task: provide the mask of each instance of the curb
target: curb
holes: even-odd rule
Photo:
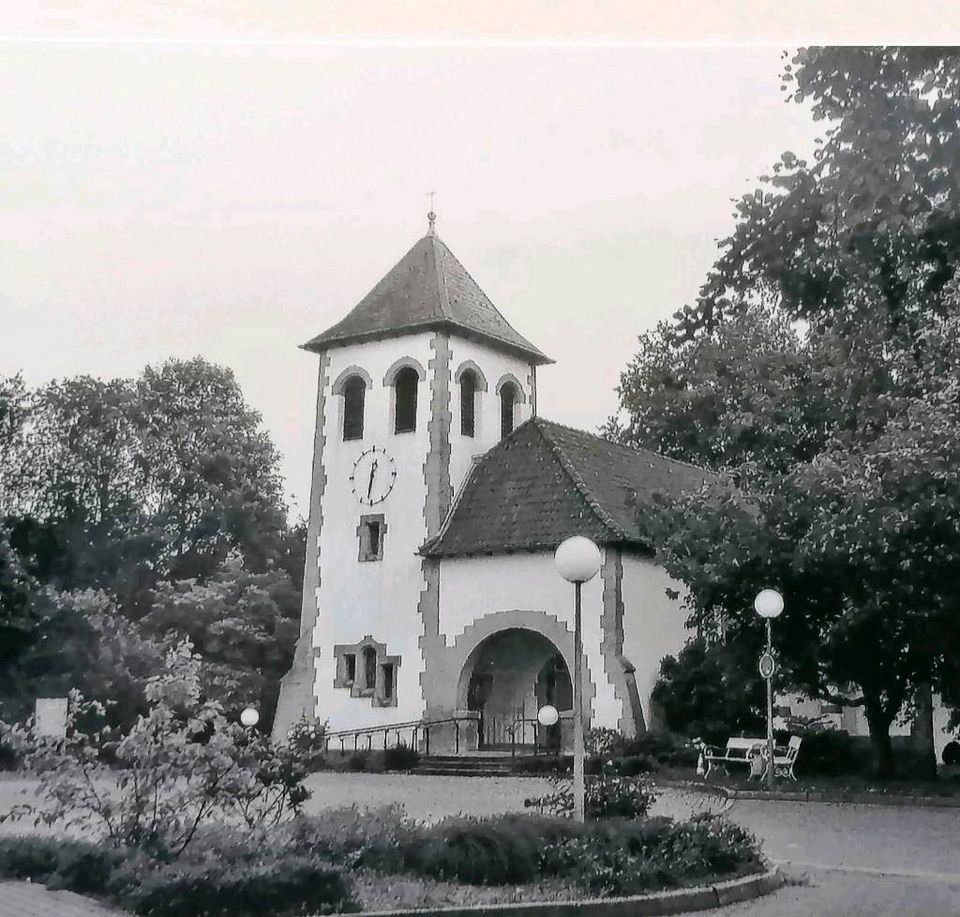
[[[837,804],[877,805],[881,806],[902,807],[960,808],[960,796],[924,796],[857,792],[797,791],[772,791],[740,790],[726,786],[689,781],[670,781],[662,780],[657,782],[662,786],[716,793],[730,800],[811,802]]]
[[[459,906],[431,909],[413,909],[364,912],[364,917],[404,917],[408,915],[436,915],[442,917],[541,917],[653,917],[705,910],[754,899],[772,893],[783,885],[785,879],[776,865],[762,873],[710,885],[644,895],[616,898],[575,901],[559,901]]]

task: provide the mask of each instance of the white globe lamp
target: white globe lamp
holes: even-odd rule
[[[782,613],[784,605],[784,600],[780,593],[773,589],[764,589],[757,594],[754,601],[754,607],[756,612],[762,617],[766,619],[773,619],[778,617]]]
[[[260,717],[259,712],[255,708],[247,706],[240,714],[240,721],[244,727],[253,727],[258,724]]]
[[[555,553],[555,563],[560,575],[569,582],[578,583],[589,582],[598,572],[601,565],[600,551],[594,542],[584,536],[574,536],[567,539],[560,544]]]
[[[545,727],[549,727],[555,725],[559,719],[559,713],[555,706],[549,705],[545,705],[538,710],[537,717],[539,724]]]

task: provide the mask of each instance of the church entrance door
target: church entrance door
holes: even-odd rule
[[[556,646],[546,637],[535,631],[523,628],[509,628],[493,634],[481,642],[472,652],[465,663],[460,682],[467,708],[480,714],[478,726],[479,748],[489,750],[532,749],[535,743],[543,745],[546,738],[536,721],[537,711],[544,703],[552,703],[562,711],[572,710],[572,692],[566,665]],[[559,730],[554,739],[559,743]]]

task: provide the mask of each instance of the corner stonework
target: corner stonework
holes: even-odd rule
[[[272,733],[274,740],[284,740],[291,727],[302,719],[313,721],[316,717],[316,655],[313,648],[313,635],[319,612],[318,597],[321,576],[319,550],[319,535],[322,523],[322,499],[326,483],[323,459],[325,440],[324,424],[327,377],[330,361],[329,354],[325,351],[320,354],[318,374],[318,391],[316,407],[316,421],[303,587],[300,632],[290,669],[282,679]]]
[[[429,428],[429,448],[423,467],[425,491],[424,520],[427,540],[437,535],[452,503],[453,491],[450,474],[452,413],[450,407],[451,373],[449,336],[436,331],[429,343],[433,356],[428,363],[431,392],[431,406]],[[423,660],[423,668],[420,676],[421,692],[426,712],[434,707],[440,693],[433,683],[436,679],[438,655],[443,653],[444,643],[439,635],[439,609],[440,565],[438,560],[424,557],[421,562],[423,585],[418,605],[421,631],[418,641]]]
[[[623,628],[624,607],[622,594],[623,572],[622,551],[609,547],[605,550],[601,574],[602,583],[601,652],[608,681],[613,687],[615,696],[620,703],[621,713],[617,728],[624,734],[631,737],[645,733],[646,727],[635,676],[635,668],[623,654],[624,633]]]

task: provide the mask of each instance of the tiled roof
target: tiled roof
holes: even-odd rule
[[[574,534],[585,535],[599,544],[624,544],[647,549],[635,515],[656,492],[673,495],[701,486],[710,472],[651,452],[614,444],[597,436],[534,417],[479,459],[471,471],[459,497],[438,536],[423,546],[421,553],[433,557],[555,548],[561,541]]]
[[[318,352],[334,346],[428,328],[446,327],[470,337],[476,337],[499,344],[540,364],[553,362],[510,325],[444,243],[434,234],[428,234],[419,241],[342,320],[306,343],[304,349]]]

